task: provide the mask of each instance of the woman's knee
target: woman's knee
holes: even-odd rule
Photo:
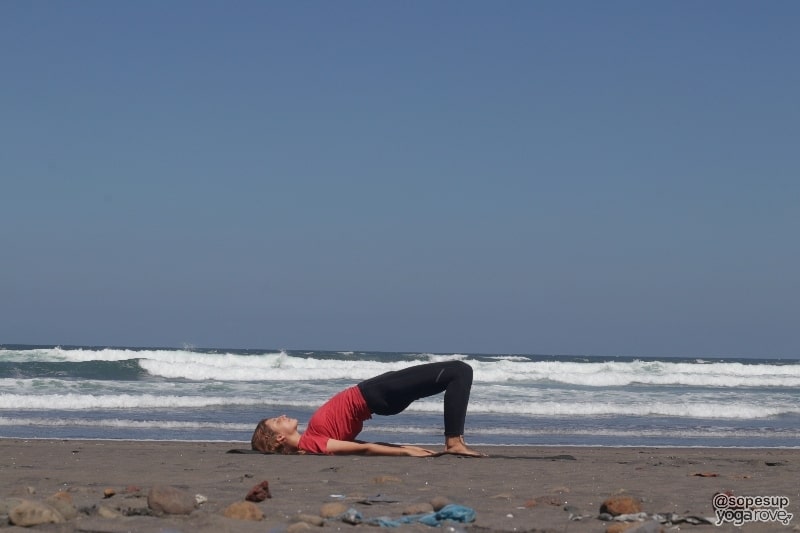
[[[456,373],[463,377],[461,378],[468,379],[471,383],[473,375],[473,370],[471,366],[463,361],[457,360],[459,361],[451,361],[451,367],[455,373]]]

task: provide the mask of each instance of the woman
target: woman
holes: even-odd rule
[[[431,450],[414,446],[400,446],[356,441],[355,437],[360,433],[364,420],[370,419],[372,414],[393,415],[404,411],[413,401],[444,392],[445,454],[481,456],[466,445],[463,438],[465,420],[472,380],[472,368],[461,360],[418,365],[396,371],[391,371],[361,382],[335,395],[313,414],[304,433],[298,432],[298,420],[282,416],[260,420],[251,439],[252,450],[274,453],[309,453],[335,455],[354,454],[426,457],[439,454]]]

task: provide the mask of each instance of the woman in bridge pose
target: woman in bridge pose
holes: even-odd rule
[[[425,457],[446,454],[473,456],[484,456],[467,446],[463,438],[465,421],[472,381],[472,367],[461,361],[447,361],[417,365],[396,371],[388,372],[361,382],[338,393],[319,408],[311,417],[304,432],[298,432],[298,421],[284,415],[261,420],[254,431],[251,442],[252,449],[266,453],[305,453],[334,455],[357,454]],[[444,451],[438,452],[415,446],[365,442],[356,440],[365,420],[370,419],[373,414],[386,416],[400,413],[414,401],[444,392]]]

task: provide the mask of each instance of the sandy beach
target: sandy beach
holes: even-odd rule
[[[800,450],[785,449],[478,447],[490,457],[477,459],[448,456],[425,459],[351,456],[290,456],[228,453],[231,449],[247,449],[244,443],[201,443],[0,439],[0,528],[16,529],[9,522],[9,512],[23,501],[50,502],[56,494],[74,508],[75,514],[61,523],[38,525],[25,530],[114,532],[131,531],[173,531],[196,532],[378,529],[375,518],[399,519],[405,512],[428,514],[427,505],[448,502],[475,510],[472,523],[442,522],[449,531],[520,531],[597,532],[632,523],[634,528],[659,519],[664,531],[800,531]],[[712,501],[716,492],[736,496],[785,496],[785,511],[795,516],[786,525],[762,512],[760,520],[739,526],[696,523],[700,518],[715,519]],[[201,502],[188,515],[155,513],[148,504],[148,492],[159,486],[171,486]],[[251,488],[267,480],[271,497],[252,504],[265,516],[256,522],[224,516],[229,505],[244,501]],[[638,503],[638,519],[616,520],[600,514],[603,502],[613,497]],[[337,508],[357,510],[361,523],[352,525],[336,515],[321,521],[320,512]],[[415,521],[398,530],[431,531],[431,527]]]

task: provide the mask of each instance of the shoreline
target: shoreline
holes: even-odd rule
[[[800,524],[800,451],[795,448],[752,448],[561,446],[472,446],[490,456],[486,458],[439,457],[435,458],[237,454],[226,452],[250,448],[245,442],[32,439],[0,438],[0,504],[20,498],[42,502],[59,491],[68,493],[79,513],[62,527],[79,526],[78,530],[134,531],[284,531],[304,528],[294,524],[298,514],[319,516],[323,504],[339,503],[355,509],[367,520],[382,516],[397,518],[410,506],[428,504],[437,497],[475,510],[475,522],[456,526],[468,531],[507,531],[598,532],[620,524],[600,518],[600,505],[609,497],[631,497],[650,518],[671,513],[673,518],[714,517],[713,496],[722,491],[738,496],[781,496],[788,499],[787,511],[795,516],[786,526],[779,522],[752,522],[743,526],[679,523],[680,531],[797,531]],[[187,516],[153,516],[147,508],[147,492],[157,485],[168,485],[207,499]],[[243,501],[250,488],[267,480],[272,497],[254,505],[264,514],[263,520],[252,522],[222,516],[229,504]],[[354,526],[329,518],[320,529],[373,528],[365,524]],[[404,525],[399,530],[432,531],[428,525]]]
[[[696,449],[719,450],[800,450],[800,444],[796,446],[749,446],[665,445],[617,444],[613,445],[589,444],[474,444],[470,441],[469,446],[491,449],[496,448],[569,448],[584,449],[588,448],[611,449],[627,449],[692,450]],[[109,438],[84,438],[22,437],[8,437],[0,436],[0,442],[5,440],[18,441],[59,441],[82,442],[101,442],[150,443],[171,443],[180,444],[184,443],[199,444],[228,444],[235,448],[244,448],[249,447],[250,441],[223,440],[186,439],[133,439],[123,438],[119,439]],[[405,444],[426,447],[436,447],[440,444],[405,442],[395,444]]]

